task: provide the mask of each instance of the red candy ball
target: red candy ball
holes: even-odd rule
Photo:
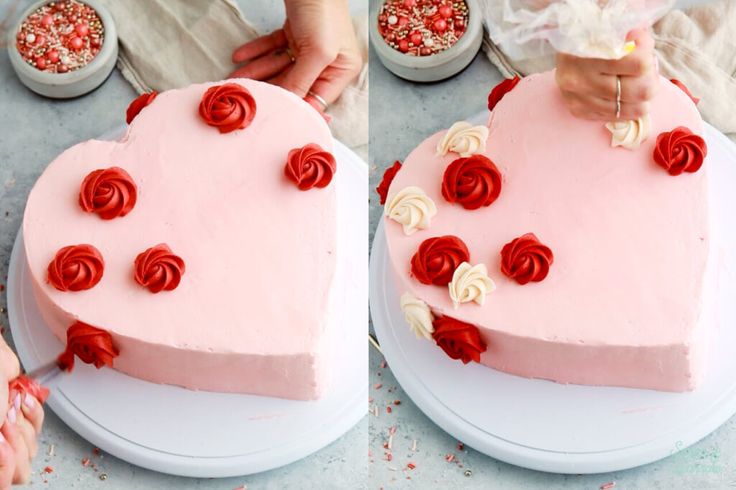
[[[60,57],[58,51],[54,49],[47,51],[47,58],[50,63],[55,63],[59,61]]]
[[[433,24],[433,29],[440,33],[446,31],[447,27],[447,22],[443,19],[438,19]]]
[[[46,61],[43,57],[39,57],[35,59],[35,60],[37,68],[38,68],[42,70],[46,68]]]
[[[398,18],[398,25],[404,27],[402,26],[406,26],[409,22],[409,20],[407,17],[403,16],[402,16]]]
[[[89,26],[86,24],[81,23],[83,24],[80,24],[76,25],[75,30],[78,36],[83,37],[87,36],[89,33]]]
[[[413,8],[415,5],[416,7],[416,0],[404,0],[403,3],[404,7],[409,8]]]
[[[442,5],[438,10],[440,16],[446,19],[450,18],[453,14],[453,10],[451,6],[449,5]]]
[[[409,42],[405,39],[401,39],[398,44],[399,46],[400,51],[405,53],[409,51]]]
[[[77,51],[81,50],[83,48],[84,44],[83,40],[79,37],[74,37],[70,39],[69,43],[69,47],[74,50]]]
[[[47,27],[51,26],[53,23],[53,17],[49,14],[47,14],[42,17],[40,22],[42,26]]]
[[[414,31],[410,36],[410,41],[416,46],[420,45],[422,42],[422,35],[418,32]]]

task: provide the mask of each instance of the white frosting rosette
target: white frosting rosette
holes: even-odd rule
[[[474,154],[483,153],[486,147],[486,143],[489,133],[488,127],[482,125],[474,126],[470,123],[464,121],[460,121],[453,124],[446,132],[441,140],[437,143],[437,154],[443,156],[451,151],[457,153],[462,157],[468,157]]]
[[[400,303],[405,319],[411,330],[418,339],[423,338],[428,340],[432,340],[432,335],[434,328],[432,323],[434,318],[428,306],[425,302],[406,291],[400,298]]]
[[[620,146],[629,149],[637,149],[643,141],[648,137],[651,125],[650,116],[647,114],[642,117],[634,120],[609,122],[604,126],[612,133],[611,142],[611,146],[616,147]]]
[[[406,235],[410,235],[420,229],[425,229],[430,226],[431,218],[436,215],[437,211],[436,205],[426,194],[421,188],[414,186],[409,186],[401,190],[389,199],[385,207],[385,216],[403,225],[403,230]]]
[[[451,282],[448,284],[450,297],[456,310],[460,304],[473,301],[479,305],[483,305],[485,300],[485,296],[496,288],[495,284],[488,275],[485,264],[478,264],[473,266],[467,262],[463,262],[457,268],[454,273]]]

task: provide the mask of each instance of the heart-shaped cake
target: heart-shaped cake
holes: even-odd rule
[[[488,125],[459,123],[426,139],[407,158],[400,169],[394,166],[379,191],[385,192],[391,174],[395,174],[387,191],[385,231],[391,259],[402,295],[401,304],[411,328],[455,359],[473,361],[513,374],[568,383],[633,387],[675,391],[693,390],[702,374],[707,329],[701,319],[709,244],[707,169],[700,114],[686,92],[664,79],[646,118],[606,125],[573,117],[564,105],[552,71],[506,84],[501,97],[495,93]]]
[[[80,343],[75,352],[80,359],[116,369],[142,379],[200,390],[248,393],[297,399],[319,398],[326,384],[325,335],[330,316],[330,294],[336,262],[336,199],[331,134],[323,118],[305,102],[279,87],[244,79],[202,84],[139,98],[128,111],[130,126],[121,141],[86,141],[65,151],[47,167],[30,193],[24,217],[23,237],[37,302],[47,324],[71,348]],[[101,345],[91,332],[99,332],[109,344]]]

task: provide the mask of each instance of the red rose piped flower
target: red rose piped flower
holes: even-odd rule
[[[126,111],[126,121],[129,125],[139,113],[143,109],[150,104],[151,104],[158,94],[155,90],[151,92],[142,94],[131,102]]]
[[[488,108],[491,112],[502,98],[503,98],[505,94],[509,92],[518,84],[520,80],[520,76],[516,76],[511,79],[506,79],[501,82],[493,88],[489,94],[488,99]]]
[[[432,335],[437,345],[443,349],[447,355],[453,359],[461,360],[465,365],[472,361],[476,362],[480,362],[481,353],[485,352],[487,347],[481,338],[478,328],[472,325],[447,316],[435,318],[433,323],[434,331]]]
[[[38,400],[42,404],[44,404],[50,393],[49,389],[43,386],[31,378],[25,375],[21,375],[11,381],[10,382],[8,387],[11,400],[15,393],[20,393],[22,398],[25,394],[29,394]]]
[[[67,329],[67,342],[65,351],[58,357],[57,362],[61,369],[71,372],[74,366],[75,356],[87,364],[92,364],[98,369],[104,366],[112,367],[114,358],[120,354],[113,344],[111,335],[106,331],[79,321],[78,321]]]
[[[501,191],[502,183],[502,178],[501,174],[493,162],[483,155],[473,155],[469,157],[456,159],[445,169],[442,185],[442,195],[448,202],[453,203],[457,202],[467,209],[472,210],[492,204],[498,197]]]
[[[81,185],[79,196],[79,205],[86,212],[96,213],[101,218],[106,220],[126,216],[134,207],[137,200],[137,186],[129,174],[121,168],[117,167],[95,170],[86,176]]]
[[[659,165],[668,171],[669,174],[675,176],[685,172],[693,173],[700,169],[707,154],[707,146],[703,138],[693,133],[687,127],[677,127],[673,131],[661,133],[657,138],[653,155],[654,161]]]
[[[547,277],[550,266],[553,262],[553,254],[550,248],[540,242],[533,233],[527,233],[506,244],[501,251],[501,269],[504,274],[522,285],[532,282],[540,282]]]
[[[286,177],[295,183],[300,190],[307,190],[314,187],[323,188],[327,186],[331,181],[336,170],[336,162],[334,156],[330,153],[324,150],[317,144],[312,143],[299,148],[289,151],[284,171]]]
[[[239,129],[244,129],[252,122],[256,113],[256,102],[250,92],[241,85],[234,83],[226,83],[226,84],[210,87],[203,96],[199,108],[199,114],[208,125],[216,127],[222,133],[227,133]]]
[[[104,260],[100,252],[94,246],[87,244],[76,245],[64,247],[58,251],[48,267],[48,281],[52,286],[61,291],[79,291],[91,289],[101,280],[104,270]]]
[[[137,283],[147,288],[153,293],[157,293],[164,290],[169,291],[173,290],[178,286],[185,271],[185,263],[180,257],[174,254],[166,244],[159,244],[139,254],[135,260],[135,268],[134,277]]]
[[[680,81],[676,79],[671,79],[670,81],[684,92],[693,102],[693,103],[697,105],[700,99],[696,97],[694,97],[685,84]]]
[[[401,162],[397,160],[391,167],[387,168],[383,175],[382,179],[376,190],[380,198],[380,204],[383,205],[385,204],[387,197],[388,190],[394,178],[402,166]]]
[[[451,282],[454,272],[462,262],[469,262],[470,258],[468,248],[460,238],[450,235],[435,237],[424,240],[411,260],[411,271],[413,276],[423,284],[432,284],[444,286]]]

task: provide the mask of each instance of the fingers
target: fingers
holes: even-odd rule
[[[41,404],[36,398],[29,394],[25,394],[22,400],[22,412],[25,418],[32,426],[36,436],[40,434],[45,416],[45,413]]]
[[[591,120],[595,120],[607,122],[615,120],[616,108],[615,101],[607,100],[601,98],[568,93],[563,93],[566,105],[572,114],[576,117]],[[647,102],[632,103],[622,102],[619,120],[631,120],[641,117],[649,112],[649,106]]]
[[[287,46],[286,36],[283,29],[279,29],[267,35],[262,36],[239,47],[233,52],[232,59],[233,63],[242,63],[261,56],[269,52]]]
[[[234,71],[230,76],[232,78],[240,77],[245,78],[249,78],[257,80],[263,80],[268,79],[276,75],[282,71],[292,63],[291,55],[286,50],[280,50],[260,57],[250,62],[246,65]]]
[[[630,32],[629,39],[636,43],[636,48],[629,54],[618,60],[597,60],[598,68],[599,72],[604,74],[624,76],[643,76],[648,74],[654,70],[654,42],[648,31],[640,29]]]
[[[18,412],[16,424],[22,437],[28,451],[29,458],[32,459],[37,455],[38,447],[36,433],[32,425],[25,417],[22,412]]]
[[[316,48],[308,51],[305,50],[300,53],[291,69],[284,78],[281,85],[285,89],[291,91],[299,97],[304,98],[314,83],[326,67],[335,60],[336,54],[320,48]]]
[[[12,486],[16,463],[15,460],[15,452],[4,435],[4,430],[0,432],[0,490],[10,490],[11,486]]]
[[[311,88],[312,92],[317,94],[323,98],[329,105],[337,100],[345,89],[355,78],[360,72],[363,62],[359,59],[339,68],[329,68],[323,72],[313,84]]]
[[[20,373],[20,365],[17,357],[6,342],[0,336],[0,366],[1,374],[9,381],[16,378]]]
[[[8,418],[0,430],[0,432],[4,437],[14,453],[14,467],[12,479],[12,484],[22,484],[27,482],[30,476],[31,465],[28,450],[23,437],[16,423],[17,419],[17,413],[11,416],[11,412],[15,409],[12,407],[8,414]]]

